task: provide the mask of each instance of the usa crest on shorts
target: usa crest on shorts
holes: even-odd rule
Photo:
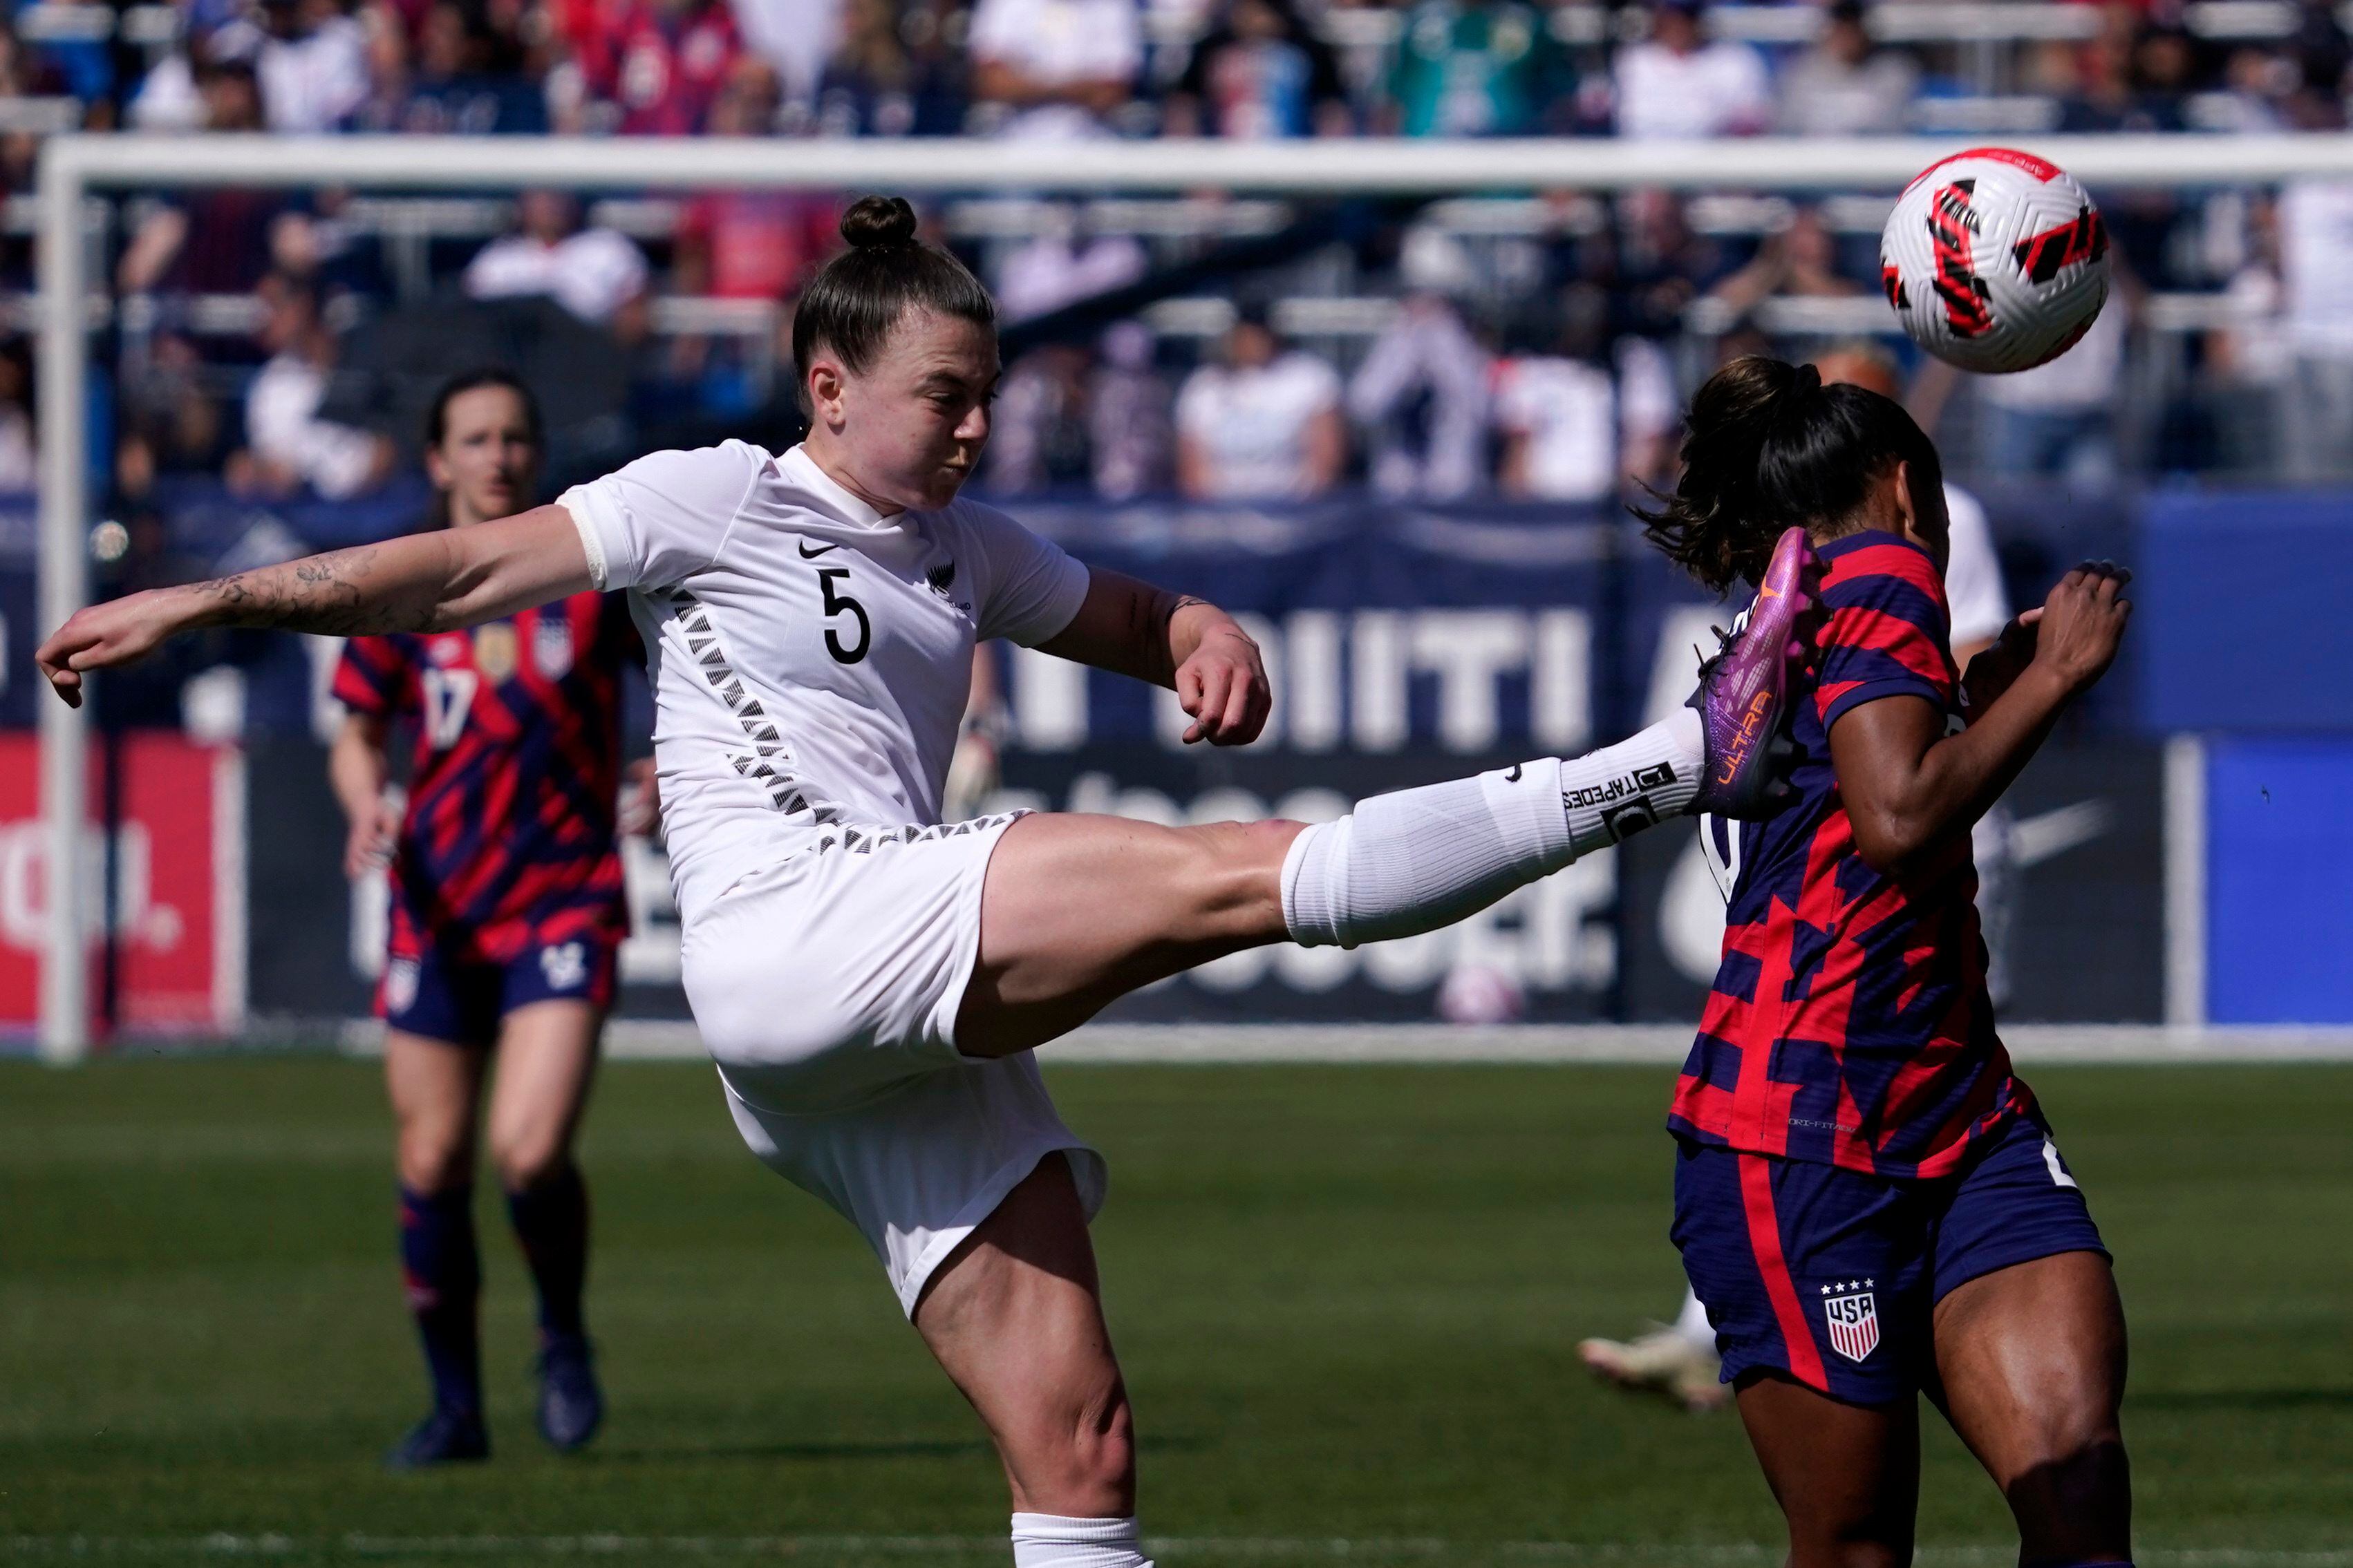
[[[1859,1363],[1865,1360],[1881,1341],[1873,1279],[1822,1285],[1823,1307],[1832,1349],[1850,1361]]]

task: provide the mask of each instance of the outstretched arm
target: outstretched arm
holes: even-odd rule
[[[130,663],[181,633],[212,627],[256,627],[342,636],[446,630],[470,626],[593,587],[586,553],[569,514],[552,504],[501,521],[421,534],[338,551],[195,584],[144,592],[82,609],[58,628],[37,652],[37,665],[65,701],[79,706],[83,671]]]
[[[2126,575],[2088,567],[2071,572],[2053,590],[2034,626],[2031,660],[1962,732],[1947,737],[1944,714],[1925,699],[1905,696],[1864,703],[1836,721],[1830,736],[1834,768],[1862,858],[1881,873],[1900,873],[1916,856],[1950,833],[1966,832],[2003,793],[2041,746],[2066,705],[2100,679],[2114,659],[2132,605],[2118,595]]]
[[[1068,627],[1039,646],[1043,652],[1176,690],[1183,710],[1195,720],[1183,737],[1187,743],[1206,740],[1216,745],[1242,745],[1257,738],[1271,710],[1271,695],[1257,645],[1227,613],[1198,598],[1169,593],[1118,573],[1093,568],[1086,598]]]

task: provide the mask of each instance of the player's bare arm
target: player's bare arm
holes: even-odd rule
[[[214,627],[276,629],[334,636],[448,630],[469,626],[593,587],[586,554],[568,514],[552,504],[494,522],[415,535],[326,553],[197,584],[145,592],[81,609],[52,635],[35,655],[43,675],[69,705],[80,705],[81,672],[134,662],[178,634]]]
[[[1978,689],[1993,690],[1996,672],[1978,677],[1977,667],[2026,644],[2031,655],[1963,732],[1947,736],[1945,716],[1926,700],[1905,696],[1863,704],[1839,719],[1829,737],[1839,783],[1863,858],[1877,871],[1896,872],[1945,836],[1968,829],[1999,798],[2035,753],[2067,705],[2095,682],[2112,663],[2129,617],[2131,602],[2119,596],[2129,574],[2089,563],[2066,574],[2019,638],[2006,631],[2002,643],[1972,663]]]
[[[1187,744],[1205,740],[1215,745],[1241,745],[1258,738],[1271,710],[1271,695],[1258,646],[1229,615],[1204,600],[1163,590],[1115,572],[1092,568],[1088,592],[1070,626],[1040,646],[1041,651],[1175,690],[1185,711],[1195,720],[1182,736]]]

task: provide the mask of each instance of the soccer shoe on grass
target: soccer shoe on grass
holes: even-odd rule
[[[595,1373],[590,1348],[585,1338],[548,1341],[537,1363],[541,1386],[536,1419],[539,1432],[551,1447],[562,1454],[582,1449],[593,1437],[601,1424],[605,1406]]]
[[[1622,1388],[1662,1394],[1696,1414],[1722,1408],[1730,1402],[1731,1390],[1721,1382],[1718,1356],[1671,1328],[1662,1328],[1628,1342],[1595,1338],[1579,1342],[1578,1356],[1596,1374]]]
[[[479,1415],[466,1412],[437,1407],[385,1456],[385,1468],[398,1471],[420,1469],[448,1464],[487,1460],[490,1451],[486,1429]]]
[[[1744,623],[1700,668],[1699,686],[1688,703],[1702,715],[1706,766],[1693,812],[1740,818],[1767,816],[1792,792],[1787,774],[1795,748],[1784,731],[1791,690],[1808,658],[1818,601],[1818,562],[1802,529],[1792,527],[1781,534]]]

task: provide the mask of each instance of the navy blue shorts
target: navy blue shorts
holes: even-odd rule
[[[2041,1120],[2022,1117],[2000,1132],[1955,1175],[1926,1181],[1883,1178],[1821,1163],[1741,1152],[1683,1140],[1678,1145],[1672,1237],[1715,1331],[1726,1383],[1751,1370],[1775,1369],[1844,1402],[1872,1405],[1905,1398],[1933,1382],[1932,1311],[1941,1297],[1968,1280],[2012,1265],[2070,1251],[2106,1252],[2078,1186]]]
[[[389,1026],[424,1037],[465,1046],[486,1047],[495,1044],[504,1016],[529,1004],[551,1000],[581,1000],[601,1009],[610,1006],[616,982],[617,947],[607,940],[584,937],[530,950],[506,963],[454,958],[438,946],[427,945],[419,955],[391,957],[379,987],[376,1010]]]

